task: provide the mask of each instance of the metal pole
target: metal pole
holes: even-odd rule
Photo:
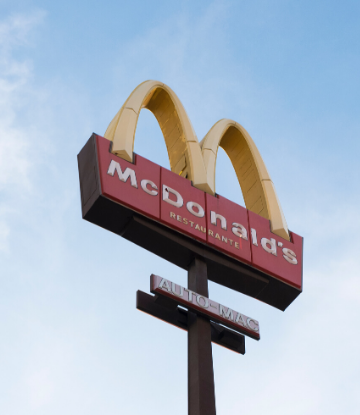
[[[188,314],[188,415],[216,415],[214,378],[212,354],[211,333],[211,328],[210,321],[189,311]],[[188,271],[188,289],[209,298],[208,291],[207,264],[201,259],[195,258]]]

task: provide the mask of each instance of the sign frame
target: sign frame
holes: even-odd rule
[[[186,270],[188,269],[195,257],[202,257],[207,264],[209,280],[240,292],[257,299],[284,311],[301,292],[302,290],[292,286],[265,272],[237,260],[210,246],[174,230],[136,211],[130,207],[115,201],[104,194],[101,184],[99,166],[99,150],[96,141],[102,137],[93,134],[78,155],[78,160],[81,194],[82,215],[84,219],[108,230],[136,244]],[[111,152],[111,143],[107,139],[108,145],[107,151]],[[113,158],[123,160],[112,154]]]
[[[215,322],[222,324],[236,331],[246,335],[256,340],[260,340],[260,329],[258,321],[232,309],[216,302],[207,297],[179,285],[165,278],[152,274],[150,278],[150,290],[152,293],[162,295],[191,310],[210,319]]]

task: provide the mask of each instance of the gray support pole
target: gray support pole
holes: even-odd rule
[[[188,415],[216,415],[214,378],[212,354],[211,333],[211,328],[210,321],[189,311],[188,314]],[[202,259],[195,258],[188,271],[188,289],[204,296],[209,297],[208,290],[207,265]]]

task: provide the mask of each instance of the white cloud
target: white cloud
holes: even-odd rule
[[[31,37],[29,37],[34,28],[42,22],[45,16],[45,11],[38,10],[26,15],[24,14],[15,14],[7,18],[0,23],[0,44],[3,51],[11,51],[14,46],[29,44]]]
[[[31,45],[31,35],[34,28],[40,24],[44,17],[44,13],[38,11],[27,16],[17,15],[8,18],[0,23],[0,190],[7,186],[16,185],[28,189],[30,185],[29,174],[31,163],[27,156],[30,145],[28,133],[25,129],[18,126],[20,121],[17,112],[23,109],[24,104],[32,93],[29,83],[32,75],[32,62],[16,57],[17,48]]]
[[[84,111],[88,101],[83,93],[57,79],[51,74],[42,74],[41,83],[36,82],[39,70],[36,66],[36,62],[28,57],[37,46],[36,37],[46,16],[45,11],[36,11],[23,15],[14,15],[0,21],[0,230],[0,251],[9,253],[14,229],[24,227],[29,232],[22,235],[17,235],[17,239],[22,238],[28,239],[30,233],[46,235],[48,230],[46,225],[49,221],[49,211],[53,218],[54,224],[59,225],[59,206],[63,206],[63,201],[77,196],[65,186],[66,177],[72,170],[64,167],[70,158],[76,168],[74,155],[80,150],[81,146],[76,140],[77,135],[87,138],[92,130],[89,124],[89,111]],[[57,187],[56,202],[51,199]],[[37,223],[41,217],[42,227]],[[65,156],[65,163],[59,160]]]
[[[36,168],[37,160],[34,149],[36,145],[40,130],[27,123],[27,116],[42,94],[42,90],[34,88],[32,79],[33,71],[32,61],[23,57],[25,51],[33,47],[32,37],[37,28],[42,22],[45,16],[44,11],[36,11],[25,15],[13,15],[0,22],[0,189],[1,195],[0,218],[0,251],[8,251],[8,243],[11,229],[10,220],[24,206],[26,198],[33,189],[33,181],[32,177]]]

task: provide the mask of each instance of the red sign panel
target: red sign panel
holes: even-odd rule
[[[287,241],[271,232],[270,221],[218,195],[212,196],[192,186],[190,181],[136,154],[133,164],[110,153],[110,142],[102,137],[96,136],[97,157],[101,189],[100,193],[107,198],[126,207],[136,211],[213,249],[237,260],[300,291],[302,287],[302,237],[290,232],[291,241]]]
[[[159,276],[152,274],[150,288],[151,292],[160,294],[172,299],[188,308],[207,316],[212,320],[220,323],[232,328],[257,340],[260,340],[260,330],[258,321],[255,320],[220,304],[206,297],[174,283]]]

